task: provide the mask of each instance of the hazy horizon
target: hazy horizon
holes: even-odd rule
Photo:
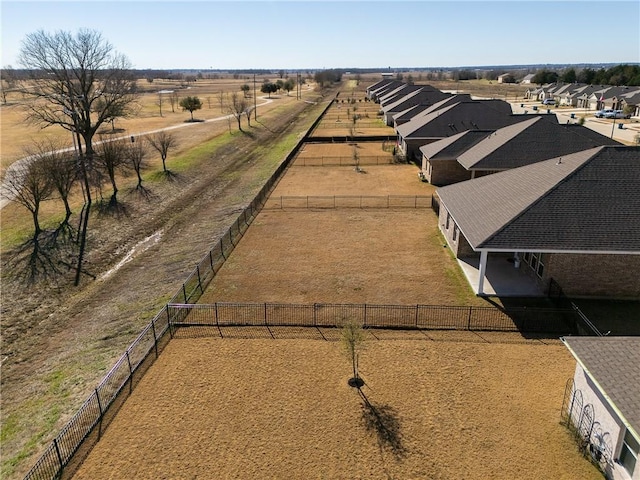
[[[143,1],[15,1],[1,1],[2,66],[22,67],[17,60],[22,40],[36,30],[77,32],[80,28],[96,29],[121,53],[127,56],[135,69],[184,70],[256,70],[315,70],[325,68],[458,68],[484,66],[619,64],[640,63],[640,23],[633,21],[612,27],[612,34],[607,34],[607,23],[603,18],[640,19],[640,2],[635,0],[499,1],[344,1]]]

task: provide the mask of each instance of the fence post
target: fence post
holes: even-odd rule
[[[416,304],[416,308],[415,321],[416,328],[418,328],[418,324],[419,310],[419,306],[420,305]]]
[[[470,305],[468,312],[468,316],[467,329],[470,330],[471,330],[471,324],[472,312],[472,308]]]
[[[218,315],[218,302],[215,302],[214,305],[214,310],[216,326],[217,326],[219,334],[221,338],[224,338],[219,324]]]
[[[317,303],[314,303],[313,306],[313,326],[316,327],[317,327]]]
[[[158,358],[158,352],[157,339],[155,327],[154,323],[155,317],[151,322],[151,326],[154,339],[154,346],[155,350],[156,358]]]
[[[220,241],[219,241],[221,253],[224,260],[226,260],[226,258],[224,252],[222,241],[222,239],[225,237],[222,237]]]
[[[367,305],[365,302],[364,307],[364,313],[363,324],[363,328],[366,328],[367,322]]]
[[[186,292],[186,288],[184,282],[182,286],[182,287],[184,299],[184,303],[187,304],[188,302]]]
[[[58,437],[54,438],[53,442],[56,452],[60,465],[60,470],[61,472],[64,468],[64,463],[62,459],[61,453],[59,447],[57,438]]]
[[[212,250],[209,251],[209,255],[211,270],[214,271],[214,266],[212,254]]]
[[[130,395],[132,392],[132,382],[133,380],[132,375],[133,377],[132,367],[129,354],[129,350],[126,351],[126,356],[129,369],[129,373],[130,373],[129,377],[130,391]]]
[[[104,413],[103,410],[100,399],[99,394],[98,388],[95,388],[95,394],[97,399],[100,415],[99,420],[98,439],[102,438],[101,437],[102,422]]]
[[[200,274],[199,265],[197,265],[196,269],[198,280],[198,282],[201,292],[202,295],[204,292],[202,285],[201,278]]]
[[[229,236],[230,242],[233,246],[234,245],[233,240],[232,234],[232,230],[230,227],[229,232]]]
[[[266,327],[269,332],[272,339],[276,339],[275,338],[272,332],[269,327],[267,319],[267,304],[265,301],[264,306],[264,322]]]

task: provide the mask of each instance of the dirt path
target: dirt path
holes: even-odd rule
[[[112,268],[136,245],[145,239],[138,255],[101,280],[89,281],[85,278],[80,289],[71,289],[68,278],[45,290],[27,290],[13,281],[7,267],[7,255],[3,255],[3,296],[2,309],[3,345],[2,360],[3,455],[2,478],[20,478],[29,469],[40,451],[76,410],[141,329],[175,291],[200,259],[253,197],[287,152],[282,152],[266,162],[263,157],[269,149],[285,139],[297,138],[307,129],[326,103],[315,106],[305,102],[290,102],[263,116],[247,135],[236,134],[230,143],[214,151],[194,169],[176,176],[171,183],[151,186],[153,194],[147,202],[123,196],[122,201],[129,206],[127,214],[118,218],[91,217],[87,269],[98,276]]]

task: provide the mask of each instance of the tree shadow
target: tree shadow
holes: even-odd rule
[[[206,120],[202,119],[195,118],[193,119],[188,119],[183,122],[185,123],[201,123],[205,121]]]
[[[133,188],[129,191],[129,195],[148,201],[151,201],[159,197],[151,191],[152,190],[142,185],[140,185]]]
[[[252,139],[255,139],[256,137],[256,136],[254,132],[250,132],[245,130],[242,130],[243,135]]]
[[[114,201],[112,199],[108,200],[101,200],[96,203],[96,210],[99,216],[110,216],[115,218],[128,217],[129,215],[129,210],[126,204],[122,202],[118,201]]]
[[[379,448],[381,452],[386,450],[390,452],[397,461],[401,460],[406,456],[407,451],[403,443],[401,425],[396,410],[388,404],[376,405],[370,402],[360,387],[358,390],[362,400],[362,417],[366,429],[376,435]]]
[[[21,284],[30,285],[45,281],[56,281],[68,272],[74,255],[75,240],[73,227],[64,224],[51,231],[44,231],[36,238],[32,238],[23,243],[14,250],[6,254],[7,261],[6,265],[10,272],[10,277]]]

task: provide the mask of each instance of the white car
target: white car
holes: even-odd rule
[[[613,114],[614,110],[612,109],[605,109],[598,111],[595,113],[595,117],[598,118],[606,118],[608,114]]]
[[[630,118],[630,115],[625,115],[623,111],[621,110],[613,110],[610,112],[605,114],[603,118],[617,119]]]
[[[555,105],[556,102],[555,101],[553,98],[548,98],[542,101],[543,105]]]

